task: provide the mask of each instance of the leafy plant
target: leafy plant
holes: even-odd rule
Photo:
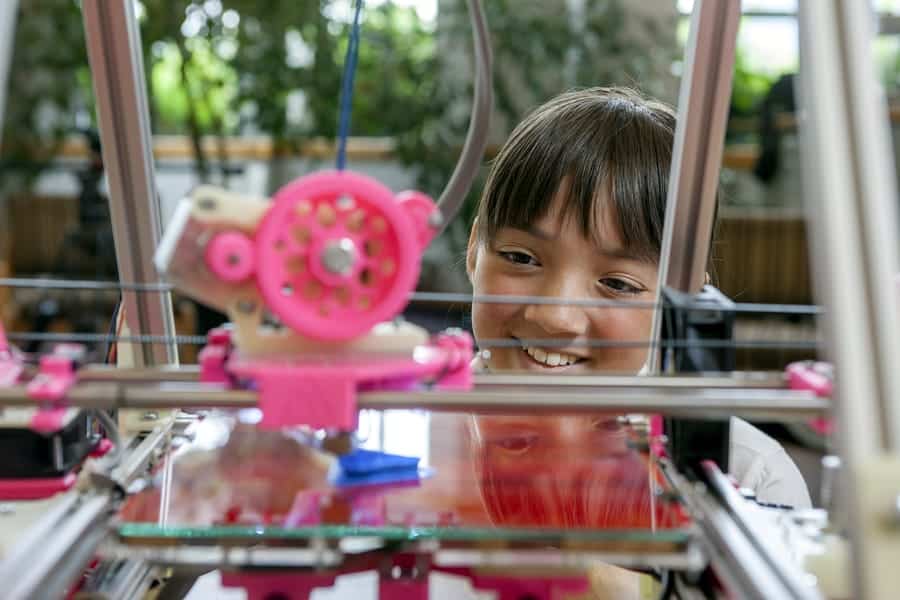
[[[156,133],[187,134],[191,140],[196,170],[201,178],[227,177],[225,137],[256,132],[271,137],[277,155],[297,150],[309,137],[333,137],[336,131],[340,81],[349,28],[345,0],[140,0],[139,11],[153,127]],[[446,182],[461,146],[467,125],[471,88],[470,24],[462,0],[441,0],[437,27],[421,21],[413,10],[387,2],[365,8],[353,110],[352,135],[394,137],[398,159],[416,172],[421,188],[436,195]],[[566,2],[527,3],[511,0],[485,1],[495,55],[496,143],[529,109],[569,86],[642,83],[645,91],[671,100],[675,88],[668,70],[677,53],[674,9],[664,18],[621,0],[589,1],[579,15],[571,13]],[[92,118],[91,89],[78,3],[74,0],[32,0],[21,5],[13,80],[16,92],[9,101],[3,155],[30,161],[50,159],[63,135]],[[202,140],[209,135],[218,141],[218,162],[208,155]]]
[[[55,156],[64,137],[89,124],[90,96],[85,42],[79,7],[71,0],[32,0],[20,3],[8,87],[9,93],[1,125],[3,129],[2,141],[0,193],[23,189]]]

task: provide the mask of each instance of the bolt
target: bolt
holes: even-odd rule
[[[150,411],[145,413],[141,416],[141,420],[144,421],[154,421],[158,419],[159,418],[159,414],[158,413],[153,411]]]
[[[213,210],[217,208],[217,202],[214,198],[208,197],[201,197],[197,202],[198,207],[204,210]]]
[[[444,223],[444,219],[443,215],[439,210],[435,210],[429,215],[428,220],[428,225],[433,228],[437,228],[441,227]]]
[[[331,273],[339,275],[346,275],[351,271],[355,261],[355,246],[352,240],[348,238],[343,238],[337,241],[327,244],[321,256],[322,263],[325,269]]]
[[[254,312],[256,310],[256,306],[255,302],[248,300],[242,300],[237,303],[237,309],[241,312],[247,314]]]

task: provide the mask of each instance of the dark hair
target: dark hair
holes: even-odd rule
[[[666,196],[675,130],[675,113],[669,106],[643,97],[633,90],[621,88],[591,88],[564,93],[551,100],[528,115],[514,130],[493,163],[478,210],[478,234],[482,240],[492,238],[501,227],[527,228],[547,213],[552,198],[566,177],[570,180],[569,198],[561,218],[576,218],[585,238],[597,241],[602,210],[598,202],[601,190],[607,189],[613,205],[612,214],[627,250],[643,260],[658,262],[665,212]]]

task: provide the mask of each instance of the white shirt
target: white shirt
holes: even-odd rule
[[[759,502],[787,505],[797,508],[809,508],[811,504],[810,496],[805,482],[797,466],[778,442],[747,422],[736,417],[731,417],[730,424],[729,471],[739,486],[753,489]]]

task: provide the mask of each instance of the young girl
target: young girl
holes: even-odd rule
[[[466,267],[476,295],[507,295],[567,298],[654,301],[676,117],[670,108],[625,89],[595,88],[562,94],[534,111],[514,130],[494,162],[470,236]],[[491,371],[517,370],[551,374],[570,374],[594,371],[636,374],[643,369],[649,348],[632,343],[650,338],[652,309],[636,307],[587,307],[574,304],[520,304],[474,303],[472,315],[475,337],[484,353],[475,366]],[[601,525],[597,518],[568,508],[550,518],[545,500],[551,495],[562,509],[561,486],[573,491],[569,481],[535,489],[530,483],[548,475],[555,481],[575,457],[627,457],[626,442],[614,414],[590,417],[475,417],[473,438],[486,506],[494,521],[521,522],[536,510],[557,525]],[[753,489],[759,501],[801,507],[810,506],[809,494],[799,470],[777,442],[743,420],[731,418],[729,470],[741,486]],[[516,478],[515,502],[509,502],[498,478],[526,463],[533,478]],[[588,346],[585,341],[631,342],[625,347]],[[622,483],[629,467],[610,480]]]

